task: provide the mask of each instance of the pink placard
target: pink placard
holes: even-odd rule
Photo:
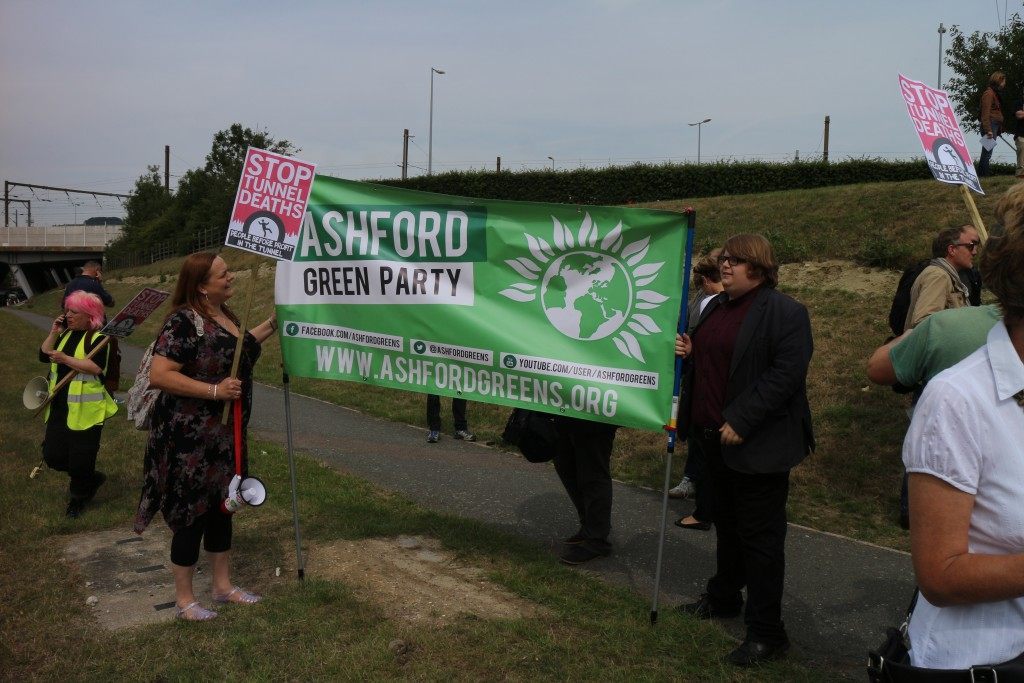
[[[145,288],[138,294],[115,316],[99,331],[107,335],[122,338],[127,337],[169,297],[168,292],[151,288]]]
[[[302,222],[315,174],[315,164],[267,151],[250,147],[247,152],[240,179],[225,245],[282,260],[292,261],[298,240]]]
[[[899,73],[899,83],[901,94],[907,106],[908,114],[917,132],[930,169],[935,179],[945,183],[966,185],[979,194],[984,194],[962,132],[946,92],[929,87],[923,83],[909,79]]]

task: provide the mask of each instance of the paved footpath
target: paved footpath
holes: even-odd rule
[[[425,443],[426,429],[386,421],[322,401],[292,394],[293,437],[296,450],[405,496],[430,509],[481,521],[532,540],[556,553],[561,549],[559,540],[576,531],[575,513],[550,464],[534,465],[520,457],[483,446],[452,440],[446,433],[438,445]],[[896,623],[914,587],[910,555],[790,524],[787,540],[787,567],[783,614],[795,650],[803,660],[863,680],[866,652],[882,640],[885,627]],[[614,555],[584,565],[610,582],[629,586],[649,602],[653,586],[662,493],[616,482],[614,487],[613,532]],[[666,533],[659,612],[699,595],[714,567],[714,533],[676,529],[671,520],[693,508],[689,502],[670,501],[670,524]],[[283,391],[258,384],[250,430],[256,436],[285,444]],[[123,375],[133,375],[142,354],[139,348],[123,345]],[[3,309],[46,330],[51,321],[33,313]],[[743,638],[742,617],[721,622],[730,634]]]

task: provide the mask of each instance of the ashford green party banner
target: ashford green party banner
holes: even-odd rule
[[[668,420],[673,390],[674,338],[680,306],[685,223],[682,214],[654,210],[483,200],[396,189],[316,175],[294,259],[277,265],[276,300],[285,368],[291,375],[343,380],[531,409],[645,429],[660,429]]]

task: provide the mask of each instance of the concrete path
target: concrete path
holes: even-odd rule
[[[557,553],[561,548],[559,540],[576,531],[575,513],[551,465],[530,464],[522,458],[480,445],[456,441],[445,435],[438,445],[425,443],[426,429],[390,422],[325,402],[291,394],[294,447],[337,468],[403,494],[427,508],[478,520],[533,540]],[[811,665],[826,667],[849,677],[863,679],[866,651],[881,642],[886,627],[897,623],[914,588],[910,555],[790,524],[787,540],[787,571],[783,615],[796,652]],[[662,493],[616,482],[614,489],[612,556],[586,564],[586,569],[632,589],[649,601],[653,586]],[[714,533],[678,529],[670,524],[665,543],[659,610],[664,612],[681,601],[696,599],[714,568]],[[256,436],[285,444],[283,391],[258,384],[250,430]],[[123,344],[123,374],[134,374],[142,350]],[[2,309],[46,330],[51,322],[44,317],[24,311]],[[742,618],[722,621],[727,631],[739,639],[743,634]],[[693,508],[691,503],[671,501],[670,521]]]

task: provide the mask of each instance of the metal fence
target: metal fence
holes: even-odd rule
[[[156,243],[144,249],[111,254],[107,257],[105,265],[108,270],[148,265],[158,261],[220,246],[224,243],[225,232],[223,228],[210,227],[196,233],[188,238],[179,238]]]

